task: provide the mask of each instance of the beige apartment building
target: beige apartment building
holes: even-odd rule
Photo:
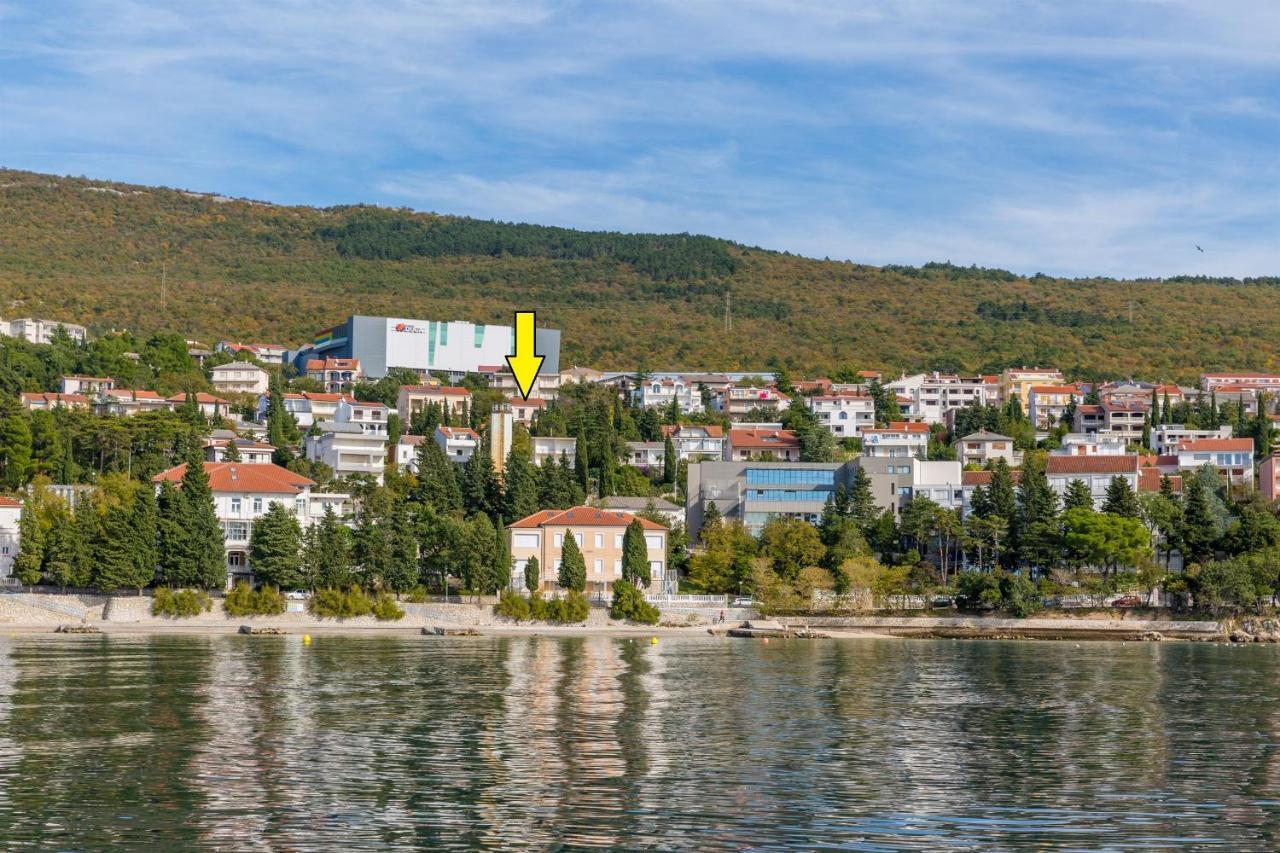
[[[524,570],[530,557],[537,557],[542,591],[557,591],[564,537],[572,534],[583,556],[586,568],[586,596],[599,600],[611,598],[614,581],[621,579],[624,535],[627,528],[636,517],[630,513],[583,506],[565,510],[544,510],[508,525],[509,545],[513,563],[512,588],[524,588]],[[667,591],[675,582],[674,576],[668,577],[667,558],[667,528],[647,519],[639,518],[644,531],[651,578],[650,592]]]

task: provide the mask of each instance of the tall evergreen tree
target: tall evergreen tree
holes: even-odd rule
[[[1185,506],[1179,539],[1183,544],[1187,557],[1192,560],[1199,561],[1212,557],[1219,533],[1207,487],[1201,479],[1195,476],[1183,480],[1189,486],[1185,495]]]
[[[286,465],[294,458],[291,449],[301,438],[297,422],[293,415],[284,408],[284,393],[280,377],[277,373],[272,373],[269,381],[267,419],[267,440],[274,448],[273,461],[280,465]]]
[[[31,430],[25,412],[14,412],[0,420],[0,485],[11,491],[16,491],[24,486],[30,478],[33,469],[32,456],[33,451]]]
[[[574,590],[583,593],[586,583],[586,569],[585,560],[577,544],[572,531],[567,529],[565,530],[561,552],[561,564],[558,576],[559,587],[563,590]]]
[[[491,517],[500,513],[500,504],[494,504],[494,497],[499,493],[492,459],[488,453],[476,450],[464,466],[462,480],[462,490],[463,508],[468,515],[480,513]]]
[[[379,577],[384,588],[399,594],[413,589],[418,584],[418,543],[413,520],[409,513],[408,508],[402,505],[394,509],[389,517],[383,521],[389,527],[387,539],[387,562],[379,570]]]
[[[495,525],[495,539],[493,577],[495,584],[495,592],[510,586],[512,581],[512,560],[507,540],[506,529],[500,525]]]
[[[160,557],[158,548],[159,542],[159,519],[155,493],[149,483],[144,483],[135,489],[130,506],[130,524],[134,550],[133,555],[137,579],[145,578],[144,586],[154,582]]]
[[[355,581],[352,566],[352,537],[350,529],[341,523],[331,505],[326,507],[325,512],[318,523],[310,527],[304,562],[305,574],[312,588],[345,589]]]
[[[1056,560],[1058,549],[1057,532],[1054,524],[1057,512],[1057,496],[1049,485],[1045,470],[1044,454],[1030,452],[1024,459],[1022,473],[1017,490],[1017,503],[1011,526],[1011,537],[1018,557],[1030,566],[1042,568],[1052,565]]]
[[[159,582],[172,587],[194,586],[196,579],[188,573],[191,568],[186,557],[189,547],[186,541],[188,534],[186,527],[186,509],[181,492],[170,481],[162,481],[157,498],[159,542]],[[78,523],[82,512],[78,505],[76,514]]]
[[[433,439],[428,438],[419,445],[416,452],[417,483],[410,495],[414,501],[443,513],[461,510],[463,502],[456,466]]]
[[[36,501],[28,499],[23,505],[19,518],[19,551],[14,560],[14,574],[22,584],[29,587],[40,583],[43,573],[45,543],[45,536],[39,520]]]
[[[1140,508],[1136,493],[1125,478],[1118,476],[1114,476],[1109,483],[1102,512],[1130,518],[1140,518]]]
[[[68,586],[74,585],[75,567],[78,554],[78,531],[74,524],[70,509],[64,506],[59,508],[47,535],[44,557],[44,574],[47,582],[59,586],[64,593]]]
[[[83,588],[88,587],[92,584],[96,554],[102,535],[102,519],[93,493],[85,493],[76,502],[73,518],[73,525],[76,531],[71,543],[74,547],[71,563],[72,571],[70,585]]]
[[[676,480],[678,461],[673,442],[670,436],[664,438],[664,447],[662,481],[668,487],[674,487]]]
[[[184,567],[182,574],[193,584],[206,589],[223,589],[226,584],[226,563],[223,534],[217,518],[210,482],[198,449],[193,446],[182,479],[181,491],[184,525],[187,530],[182,542],[185,546],[183,555]]]
[[[590,479],[588,457],[588,452],[585,429],[580,423],[576,438],[574,466],[574,472],[580,490],[584,496],[590,495]]]
[[[643,526],[638,519],[633,519],[628,525],[624,533],[623,544],[622,579],[627,581],[642,589],[647,588],[651,581],[651,575]]]
[[[93,586],[105,592],[132,588],[140,590],[150,581],[152,577],[143,577],[134,553],[136,545],[132,532],[132,514],[129,507],[122,504],[112,504],[107,508],[102,527],[102,536],[95,554],[94,572],[92,580]]]
[[[541,585],[540,566],[536,556],[531,556],[526,562],[524,569],[524,579],[526,590],[531,593],[539,591]]]
[[[503,502],[505,523],[509,524],[531,515],[539,510],[538,474],[527,456],[513,449],[506,459],[502,479]]]
[[[1005,458],[997,458],[992,468],[992,476],[988,493],[991,506],[991,516],[1002,518],[1013,525],[1016,508],[1016,501],[1015,488],[1012,473]]]
[[[255,520],[251,534],[249,548],[249,562],[255,578],[261,584],[289,590],[302,588],[305,584],[302,562],[302,531],[296,516],[281,503],[273,501],[262,516]]]
[[[1080,479],[1072,479],[1068,484],[1063,499],[1063,509],[1068,510],[1080,508],[1094,509],[1093,499],[1088,485]]]
[[[871,482],[869,477],[860,466],[855,469],[848,494],[848,513],[865,537],[871,529],[875,526],[880,514],[880,510],[871,491]]]

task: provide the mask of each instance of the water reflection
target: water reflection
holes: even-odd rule
[[[761,644],[710,638],[668,639],[659,644],[612,638],[320,638],[308,648],[296,637],[0,638],[0,839],[6,849],[406,850],[411,849],[731,849],[829,846],[850,849],[1278,849],[1280,706],[1274,674],[1280,650],[1184,644],[1088,644],[868,641]]]

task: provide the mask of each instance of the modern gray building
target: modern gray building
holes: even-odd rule
[[[439,321],[355,315],[336,326],[318,333],[314,341],[292,355],[294,365],[303,365],[308,358],[358,358],[365,376],[371,379],[382,378],[391,368],[407,368],[424,375],[436,370],[454,375],[479,372],[481,367],[505,366],[507,355],[514,354],[515,335],[514,326],[480,325],[464,321]],[[544,357],[542,374],[559,373],[561,331],[539,327],[535,332],[535,353]]]

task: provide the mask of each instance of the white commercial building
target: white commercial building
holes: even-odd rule
[[[317,425],[318,435],[308,434],[305,439],[305,454],[309,460],[322,462],[333,470],[336,476],[367,475],[382,484],[387,452],[387,438],[385,434],[368,433],[356,424],[326,420]]]
[[[50,344],[57,330],[61,327],[76,343],[84,343],[87,339],[87,331],[84,326],[52,320],[29,318],[22,318],[9,321],[0,320],[0,333],[12,337],[24,339],[33,344]]]
[[[960,409],[973,404],[984,404],[997,402],[999,395],[998,377],[963,377],[935,372],[906,376],[885,384],[885,388],[910,401],[906,411],[912,418],[931,424],[944,422],[948,411]]]

